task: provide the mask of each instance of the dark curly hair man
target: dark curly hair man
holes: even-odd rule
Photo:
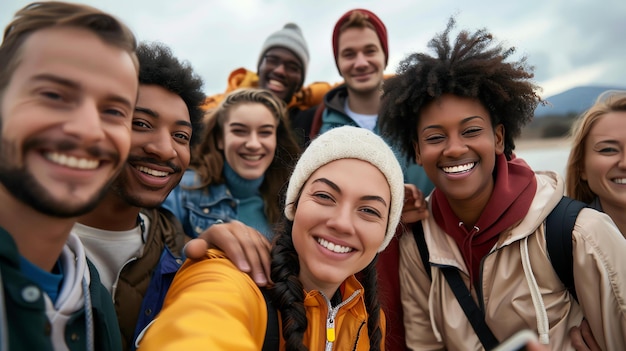
[[[203,86],[203,80],[194,72],[192,67],[188,63],[180,61],[174,56],[170,48],[161,43],[144,43],[140,44],[136,51],[140,63],[139,80],[140,84],[150,85],[152,84],[160,86],[173,93],[179,95],[187,106],[192,127],[193,133],[191,137],[191,145],[195,145],[201,138],[202,132],[204,111],[201,107],[206,97],[202,90]]]

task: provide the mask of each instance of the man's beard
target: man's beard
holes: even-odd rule
[[[0,167],[0,181],[9,192],[18,200],[30,206],[38,212],[51,216],[63,218],[68,218],[80,216],[89,212],[95,208],[99,202],[105,195],[110,182],[91,198],[90,200],[83,204],[71,205],[55,199],[37,181],[32,174],[23,168],[15,169],[7,169],[2,164]]]
[[[3,139],[0,143],[0,182],[7,190],[10,194],[20,201],[30,206],[37,211],[46,215],[63,218],[67,218],[76,217],[87,213],[94,209],[107,192],[109,186],[115,178],[113,177],[94,196],[85,203],[73,205],[65,203],[64,201],[55,199],[48,190],[43,187],[29,170],[27,170],[25,165],[15,166],[15,160],[9,155],[16,155],[17,147],[13,144]],[[24,150],[29,149],[25,146]]]
[[[111,191],[122,199],[130,206],[148,209],[158,208],[164,200],[160,201],[153,201],[147,200],[141,196],[127,189],[126,184],[125,177],[121,173],[112,183],[111,186]]]
[[[143,162],[145,163],[166,166],[170,168],[182,178],[183,169],[171,162],[161,162],[153,158],[147,157],[141,157],[129,155],[128,159],[121,172],[112,183],[111,187],[111,191],[116,194],[128,204],[135,207],[150,209],[157,208],[161,206],[167,196],[173,189],[175,185],[171,186],[171,187],[160,200],[153,200],[142,195],[149,188],[140,189],[138,190],[128,189],[128,184],[132,184],[128,177],[132,177],[127,174],[126,169],[135,167],[133,165],[134,162]],[[153,190],[156,191],[163,191],[161,187]]]

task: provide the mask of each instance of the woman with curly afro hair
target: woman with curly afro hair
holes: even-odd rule
[[[428,45],[436,54],[414,53],[401,62],[397,75],[385,82],[380,122],[382,134],[397,143],[398,149],[414,153],[416,162],[422,166],[435,187],[428,199],[430,216],[421,223],[425,241],[424,247],[429,253],[429,267],[424,267],[414,236],[410,232],[400,237],[400,279],[407,343],[410,349],[478,350],[494,346],[479,340],[444,276],[444,272],[459,275],[461,284],[467,288],[494,337],[493,343],[507,339],[519,330],[530,329],[537,332],[540,342],[556,350],[572,348],[568,331],[586,318],[599,345],[604,349],[622,349],[626,342],[626,308],[620,302],[626,299],[626,271],[618,268],[626,266],[626,242],[608,216],[593,209],[583,209],[578,216],[572,233],[573,249],[573,269],[578,301],[573,298],[555,273],[546,253],[544,223],[547,216],[562,198],[565,184],[555,172],[535,173],[525,162],[514,155],[514,138],[519,136],[522,127],[532,119],[535,108],[541,101],[532,82],[533,74],[525,59],[511,60],[515,50],[498,43],[485,29],[474,32],[461,31],[452,43],[449,37],[455,21],[451,19],[445,31],[435,36]]]

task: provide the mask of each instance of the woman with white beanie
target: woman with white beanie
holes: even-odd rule
[[[315,139],[301,156],[290,179],[286,195],[284,228],[276,236],[272,250],[271,277],[274,283],[268,292],[268,305],[261,291],[250,277],[238,269],[219,250],[209,249],[201,260],[188,260],[177,274],[165,300],[162,312],[146,331],[139,349],[179,350],[184,349],[233,350],[262,350],[267,328],[281,336],[278,341],[281,350],[307,349],[312,350],[381,350],[384,344],[385,320],[378,301],[375,268],[377,254],[385,248],[394,235],[403,208],[404,190],[402,170],[389,146],[379,137],[366,129],[346,126],[333,129]],[[268,313],[277,308],[279,323],[268,321]],[[353,275],[362,271],[360,282]]]

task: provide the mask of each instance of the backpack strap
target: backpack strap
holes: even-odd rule
[[[311,128],[309,136],[310,140],[312,140],[318,136],[321,128],[322,126],[322,116],[326,106],[325,107],[324,101],[317,106],[311,123]]]
[[[457,269],[453,267],[440,267],[441,270],[445,277],[459,304],[462,308],[474,331],[485,349],[489,350],[500,344],[489,328],[484,320],[484,315],[473,299],[469,290],[465,285]],[[432,275],[430,267],[428,246],[425,241],[423,227],[421,221],[413,225],[412,230],[423,265],[430,279],[432,280]]]
[[[585,203],[563,196],[557,205],[551,212],[546,219],[545,223],[546,237],[546,244],[549,258],[555,271],[563,284],[574,298],[578,301],[574,283],[573,268],[573,259],[572,234],[576,219],[580,211],[587,206]]]
[[[499,343],[499,342],[486,323],[484,319],[484,315],[482,311],[477,305],[472,296],[469,290],[463,281],[458,270],[454,267],[448,266],[440,268],[445,277],[447,282],[454,294],[459,304],[462,308],[474,331],[478,337],[485,350],[490,350],[496,347]]]
[[[422,224],[421,220],[413,225],[412,230],[417,247],[420,254],[424,269],[425,269],[431,281],[432,281],[432,273],[430,267],[429,257],[429,253],[427,245],[425,241],[424,233]]]
[[[554,269],[562,282],[573,297],[577,300],[577,295],[575,290],[573,273],[572,232],[579,212],[587,206],[585,203],[563,196],[557,205],[546,218],[546,242],[548,254]],[[481,343],[487,351],[493,348],[499,343],[484,320],[484,315],[471,296],[471,294],[460,276],[459,272],[453,267],[440,267],[441,271],[472,326]],[[432,281],[431,275],[428,248],[425,241],[423,227],[420,222],[413,225],[412,231],[424,266]]]
[[[264,297],[267,308],[267,323],[265,337],[262,349],[262,351],[272,351],[279,350],[279,340],[280,342],[278,316],[276,308],[274,307],[269,294],[269,289],[262,287],[260,289]]]

